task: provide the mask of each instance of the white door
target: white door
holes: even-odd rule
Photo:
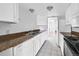
[[[48,33],[51,41],[54,41],[58,46],[58,21],[57,17],[49,17],[48,20]]]

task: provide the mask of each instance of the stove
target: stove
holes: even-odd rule
[[[67,45],[71,51],[73,56],[79,56],[79,37],[66,36],[65,35],[64,39],[66,43],[64,44],[68,44]],[[65,47],[64,46],[64,48],[65,48]],[[65,51],[65,50],[64,49],[64,51]]]

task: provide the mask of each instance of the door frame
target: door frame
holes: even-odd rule
[[[48,18],[57,17],[58,22],[57,20],[58,24],[58,41],[57,46],[60,47],[59,44],[59,16],[48,16]],[[48,20],[47,19],[47,21],[48,21]],[[48,22],[47,23],[48,25]]]

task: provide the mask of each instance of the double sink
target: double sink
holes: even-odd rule
[[[79,55],[79,37],[67,36],[65,36],[64,40],[65,40],[71,49],[78,55]]]

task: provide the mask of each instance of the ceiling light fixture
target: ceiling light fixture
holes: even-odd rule
[[[34,11],[34,9],[30,8],[29,10],[32,14]]]
[[[45,8],[49,11],[51,11],[53,8],[53,6],[48,6]]]

